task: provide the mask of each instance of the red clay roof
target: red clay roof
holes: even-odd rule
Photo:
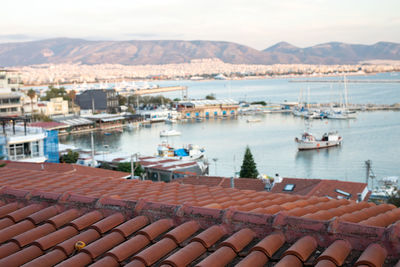
[[[56,163],[30,163],[24,162],[8,161],[0,160],[0,163],[6,163],[6,168],[19,170],[32,171],[32,170],[45,172],[45,174],[58,174],[62,173],[65,174],[69,174],[98,177],[99,176],[106,178],[120,178],[127,177],[128,173],[110,170],[94,168],[84,166],[76,164]]]
[[[177,179],[175,181],[182,184],[204,185],[209,186],[220,186],[226,188],[230,188],[231,186],[230,178],[221,177],[201,176],[188,176],[190,177],[185,177]],[[265,190],[265,184],[259,179],[255,179],[235,178],[234,185],[236,189],[248,190],[263,191]]]
[[[346,196],[336,191],[337,189],[345,192],[351,194],[350,199],[354,200],[358,200],[358,193],[361,193],[365,190],[367,190],[367,184],[365,183],[342,181],[336,180],[314,179],[292,178],[283,178],[283,181],[280,183],[275,183],[271,191],[275,193],[281,193],[294,194],[306,196],[328,196],[337,199]],[[295,185],[293,191],[285,191],[284,189],[287,184],[291,184]],[[366,200],[369,198],[365,198],[362,200]]]
[[[58,264],[62,266],[80,266],[92,264],[96,266],[147,266],[156,265],[177,266],[194,265],[199,266],[222,265],[256,266],[268,264],[275,266],[300,266],[305,265],[332,266],[343,261],[345,266],[361,265],[380,266],[393,266],[400,258],[400,208],[387,204],[377,205],[365,202],[357,203],[346,199],[334,200],[323,197],[310,197],[217,187],[119,179],[112,179],[102,176],[79,175],[65,172],[56,172],[54,167],[47,170],[30,170],[11,163],[0,169],[0,266],[50,266]]]
[[[284,216],[260,215],[235,211],[229,211],[222,213],[218,210],[161,204],[140,201],[136,202],[102,198],[101,199],[81,196],[9,189],[3,189],[0,193],[0,266],[87,266],[154,266],[266,266],[352,266],[357,265],[380,266],[393,266],[399,261],[400,249],[399,235],[400,223],[386,229],[362,226],[346,222],[327,223]]]

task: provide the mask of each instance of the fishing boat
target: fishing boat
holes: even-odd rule
[[[168,158],[186,160],[199,160],[205,157],[205,152],[204,148],[200,148],[199,146],[190,144],[182,147],[183,148],[175,148],[171,146],[168,143],[164,142],[163,143],[159,145],[157,149],[159,157],[163,157]]]
[[[180,134],[182,133],[178,131],[173,129],[169,129],[171,130],[164,130],[160,132],[160,137],[176,136],[182,135]]]
[[[339,136],[337,132],[332,132],[326,133],[319,139],[318,140],[315,136],[308,132],[304,132],[301,138],[300,139],[296,137],[295,140],[298,144],[298,149],[301,150],[305,150],[318,149],[331,147],[340,145],[343,139],[341,136]]]

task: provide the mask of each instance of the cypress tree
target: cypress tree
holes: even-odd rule
[[[240,177],[243,178],[257,178],[258,174],[257,168],[253,158],[253,156],[251,152],[249,147],[247,145],[244,156],[243,161],[240,172]]]

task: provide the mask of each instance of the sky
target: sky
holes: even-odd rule
[[[91,40],[207,40],[236,42],[258,49],[264,49],[280,41],[285,41],[300,47],[305,47],[332,41],[363,44],[371,44],[381,41],[400,42],[400,0],[258,0],[203,0],[199,1],[185,0],[116,0],[112,1],[108,0],[35,0],[7,0],[2,3],[2,10],[0,18],[0,43],[28,41],[60,37],[79,38]]]

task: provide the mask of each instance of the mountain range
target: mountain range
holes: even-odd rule
[[[180,63],[189,62],[193,59],[212,58],[217,58],[227,63],[240,64],[288,64],[293,63],[316,64],[355,64],[367,60],[400,60],[400,43],[381,42],[371,45],[351,44],[336,42],[325,43],[303,48],[297,47],[285,42],[281,42],[263,50],[254,49],[248,46],[230,42],[216,41],[147,40],[117,41],[92,41],[80,39],[61,38],[36,41],[0,44],[0,66],[4,67],[33,65],[38,64],[51,63],[55,64],[66,63],[97,64],[117,64],[132,65]]]

